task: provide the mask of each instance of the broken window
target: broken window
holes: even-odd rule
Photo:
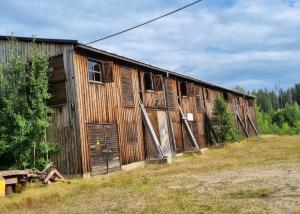
[[[205,89],[205,92],[206,100],[210,100],[211,99],[210,94],[208,89]]]
[[[152,73],[148,72],[147,71],[144,75],[144,80],[145,90],[154,91],[153,75]]]
[[[181,96],[186,97],[188,93],[187,82],[185,81],[183,82],[181,82]]]
[[[229,99],[228,94],[229,93],[223,92],[223,97],[224,101],[228,102]]]
[[[89,81],[99,83],[103,83],[103,76],[102,71],[103,67],[102,62],[99,62],[88,60],[88,69]]]
[[[64,56],[60,55],[58,56],[52,57],[49,62],[49,67],[53,69],[52,70],[49,74],[49,93],[51,94],[51,98],[47,102],[49,106],[57,106],[66,104],[67,100],[66,91],[66,78],[64,64],[63,57]]]

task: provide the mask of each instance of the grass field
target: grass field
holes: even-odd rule
[[[259,139],[252,139],[228,145],[223,148],[212,148],[202,155],[190,154],[174,158],[171,165],[146,165],[145,167],[127,172],[119,172],[111,175],[90,179],[80,179],[72,180],[72,184],[59,183],[46,186],[34,186],[19,194],[15,194],[9,197],[0,199],[0,213],[118,213],[227,213],[300,213],[300,136],[289,136],[285,137],[271,136],[265,136]]]

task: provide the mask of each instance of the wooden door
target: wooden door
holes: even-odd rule
[[[168,123],[167,119],[167,115],[165,111],[157,111],[158,125],[159,129],[159,133],[160,141],[163,152],[165,156],[171,156],[171,149],[169,135]]]
[[[92,176],[96,175],[105,174],[113,171],[120,170],[119,146],[118,142],[118,138],[117,125],[115,124],[89,124],[88,127],[89,149],[90,151],[90,170]]]
[[[105,139],[107,159],[107,172],[109,173],[111,172],[120,170],[121,167],[120,162],[119,144],[118,141],[118,134],[117,125],[115,124],[111,125],[105,125]]]

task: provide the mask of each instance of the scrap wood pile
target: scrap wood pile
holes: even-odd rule
[[[32,182],[36,180],[40,180],[43,184],[49,184],[58,181],[67,182],[61,174],[52,163],[51,163],[47,165],[43,171],[33,170],[28,170],[28,177],[30,180]]]
[[[41,182],[44,184],[48,184],[59,181],[70,183],[70,182],[65,180],[65,179],[52,163],[51,163],[47,165],[43,171],[29,169],[25,170],[14,170],[0,171],[0,198],[2,195],[2,197],[13,192],[18,192],[29,184],[35,182]]]

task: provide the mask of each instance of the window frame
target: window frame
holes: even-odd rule
[[[103,85],[104,84],[103,79],[103,64],[104,62],[100,60],[97,60],[92,58],[88,58],[87,61],[87,65],[88,81],[91,83]],[[89,62],[98,63],[99,65],[100,71],[98,72],[98,71],[90,70],[89,67]],[[92,80],[90,80],[90,72],[95,73],[93,74],[98,73],[100,74],[100,81]]]

